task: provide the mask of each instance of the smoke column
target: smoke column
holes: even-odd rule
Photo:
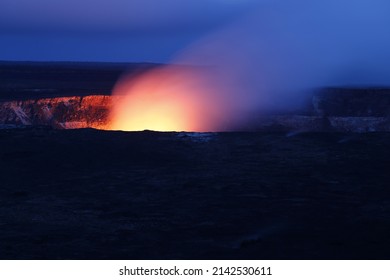
[[[230,130],[249,120],[257,114],[298,107],[310,89],[331,86],[349,86],[353,87],[386,86],[390,85],[390,36],[388,30],[390,23],[390,2],[382,0],[341,0],[315,1],[299,0],[297,1],[261,1],[251,13],[195,43],[182,52],[172,63],[177,66],[168,66],[147,73],[137,80],[131,80],[125,77],[118,82],[113,94],[124,96],[123,101],[114,107],[112,114],[112,128],[123,130],[140,130],[145,129],[162,130],[215,131]],[[177,65],[190,65],[194,67],[181,66]]]

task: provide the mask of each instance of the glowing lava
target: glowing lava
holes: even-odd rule
[[[153,70],[134,80],[127,78],[122,79],[117,85],[114,90],[114,94],[120,97],[120,101],[115,103],[111,115],[111,129],[115,130],[136,131],[142,130],[171,131],[192,131],[196,132],[213,131],[217,131],[220,127],[226,112],[226,107],[216,96],[219,89],[207,79],[202,71],[202,75],[199,70],[189,69],[189,67],[171,66]]]

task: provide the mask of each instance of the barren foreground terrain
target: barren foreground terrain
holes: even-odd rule
[[[276,259],[390,259],[390,133],[351,134],[339,133],[305,133],[287,136],[283,133],[260,132],[246,133],[221,133],[209,134],[99,131],[90,129],[68,130],[56,130],[44,127],[0,130],[0,259]]]

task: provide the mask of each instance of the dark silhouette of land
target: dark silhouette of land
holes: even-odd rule
[[[0,130],[1,209],[0,214],[0,258],[5,259],[277,259],[388,259],[390,255],[390,172],[390,133],[355,134],[327,133],[306,133],[288,137],[283,133],[237,133],[199,134],[143,132],[130,133],[86,129],[76,130],[56,130],[44,128]]]
[[[100,131],[91,129],[57,130],[49,126],[35,125],[35,113],[31,113],[32,124],[13,129],[0,129],[0,259],[390,259],[390,132],[354,133],[343,133],[330,130],[319,132],[281,131],[272,126],[260,132],[178,133]],[[70,96],[109,95],[117,79],[125,72],[137,75],[156,66],[148,64],[12,63],[0,62],[0,101],[31,100],[26,106],[22,101],[11,113],[21,108],[30,113],[39,98]],[[388,127],[388,89],[332,89],[333,98],[319,94],[312,105],[325,122],[329,116],[350,118],[355,128],[359,128],[359,119],[378,118],[384,124],[373,128],[385,131]],[[81,114],[74,105],[75,112],[63,109],[68,115],[57,116],[57,120],[72,114]],[[371,100],[367,94],[376,94],[381,98]]]
[[[135,76],[160,65],[149,63],[127,63],[67,62],[12,62],[0,61],[0,101],[10,101],[37,98],[42,98],[72,96],[82,96],[94,94],[109,95],[117,80],[125,73]]]

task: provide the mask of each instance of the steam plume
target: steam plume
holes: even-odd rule
[[[312,88],[328,86],[386,86],[390,84],[390,36],[387,30],[390,25],[390,19],[387,14],[390,9],[390,3],[383,0],[339,0],[317,1],[299,0],[301,1],[262,1],[254,12],[197,42],[177,56],[172,64],[201,65],[208,70],[188,70],[184,71],[177,66],[168,66],[162,69],[148,73],[137,81],[121,80],[114,94],[125,95],[124,101],[113,110],[114,129],[135,130],[144,129],[210,131],[226,130],[252,117],[254,112],[265,112],[295,107],[299,105],[306,92]],[[170,126],[152,126],[164,117],[170,120]],[[123,126],[124,120],[137,123],[134,128]],[[161,108],[155,104],[165,104]],[[145,115],[141,120],[138,115]],[[182,108],[177,111],[172,108]]]

